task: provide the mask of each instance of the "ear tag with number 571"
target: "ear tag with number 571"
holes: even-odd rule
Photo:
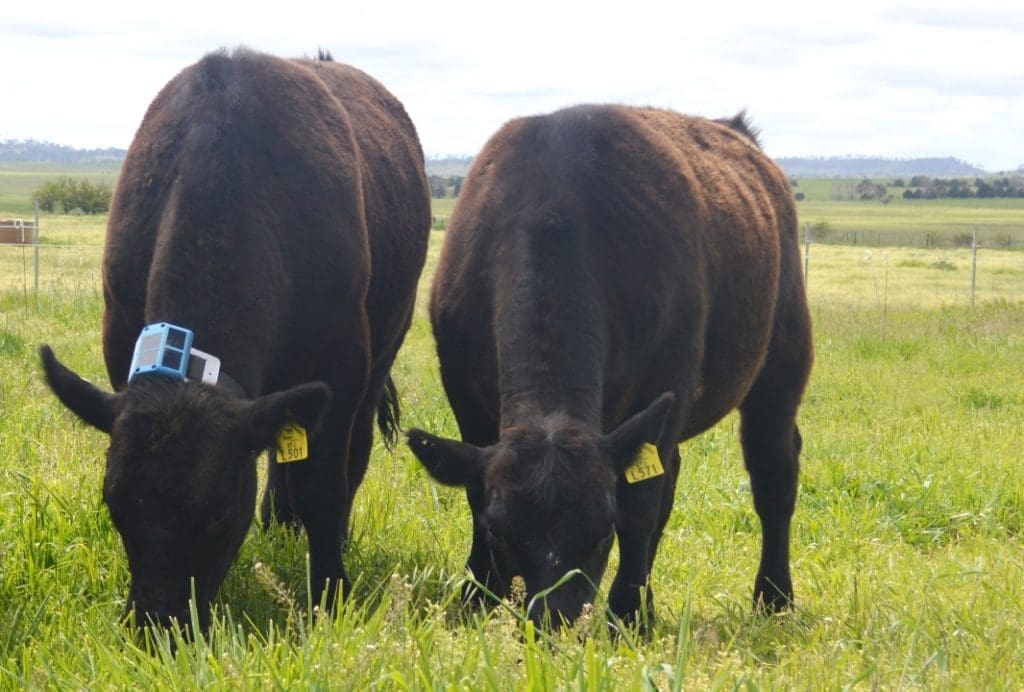
[[[288,463],[307,459],[309,455],[306,430],[300,425],[293,423],[288,423],[281,428],[277,437],[276,459],[278,463]]]
[[[640,449],[633,463],[626,469],[625,474],[626,480],[631,484],[659,476],[664,474],[664,469],[661,463],[657,447],[650,443],[645,443]]]

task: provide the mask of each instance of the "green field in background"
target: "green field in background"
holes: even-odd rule
[[[818,242],[863,246],[949,246],[969,244],[969,238],[976,230],[983,245],[995,248],[1024,248],[1024,199],[904,200],[901,188],[889,188],[894,197],[887,205],[877,201],[840,201],[832,198],[838,186],[845,188],[851,182],[826,179],[798,179],[794,192],[803,192],[807,198],[797,203],[801,235],[808,228],[826,229],[814,236]],[[31,193],[44,182],[65,175],[115,184],[118,170],[110,167],[96,166],[67,170],[55,165],[27,164],[12,168],[12,164],[0,164],[0,218],[32,218]],[[105,217],[68,223],[57,214],[43,214],[41,221],[44,242],[51,232],[105,226]],[[443,230],[455,206],[455,198],[432,199],[434,229]]]

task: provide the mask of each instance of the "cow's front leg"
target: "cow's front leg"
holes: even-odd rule
[[[325,420],[320,432],[311,444],[308,459],[286,463],[289,497],[293,508],[307,534],[310,565],[311,602],[315,605],[325,603],[332,610],[349,585],[342,559],[343,544],[346,537],[350,495],[346,471],[353,411],[335,408]]]
[[[660,500],[665,479],[660,477],[641,481],[632,485],[620,480],[617,491],[618,513],[616,524],[620,561],[618,569],[609,593],[608,604],[612,614],[628,626],[638,624],[645,630],[653,620],[653,593],[650,587],[650,556],[651,545],[658,525]]]

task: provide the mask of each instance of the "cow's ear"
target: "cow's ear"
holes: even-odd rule
[[[482,449],[473,445],[459,441],[437,437],[419,429],[410,429],[407,433],[407,444],[433,478],[444,485],[460,487],[473,487],[482,484],[485,461],[484,453]]]
[[[642,445],[646,443],[658,444],[675,399],[674,393],[666,392],[661,395],[645,409],[632,416],[604,438],[617,475],[621,475],[633,462]]]
[[[317,382],[295,386],[289,389],[260,397],[249,404],[249,423],[253,449],[271,447],[284,424],[292,423],[302,426],[310,437],[317,432],[323,421],[331,401],[331,391],[327,385]]]
[[[120,408],[120,395],[105,392],[81,377],[59,362],[51,348],[47,344],[40,347],[40,355],[47,384],[65,406],[86,423],[108,434],[111,430]]]

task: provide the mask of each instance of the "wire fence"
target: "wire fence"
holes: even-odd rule
[[[939,247],[922,244],[899,247],[869,247],[818,242],[807,236],[801,244],[803,266],[809,299],[813,303],[838,303],[865,308],[881,305],[919,307],[950,305],[967,305],[995,300],[1024,301],[1024,248],[1008,250],[979,243],[966,247]],[[50,244],[45,242],[41,244],[20,244],[0,243],[0,291],[22,293],[26,297],[35,295],[98,294],[101,289],[102,246],[98,244]]]
[[[1024,233],[994,232],[987,230],[978,234],[977,229],[966,229],[953,233],[934,233],[915,231],[836,230],[823,228],[808,223],[803,229],[802,233],[805,237],[809,235],[814,243],[869,248],[970,248],[974,242],[988,249],[1019,250],[1024,249]]]
[[[101,287],[100,273],[102,256],[102,246],[81,244],[66,245],[50,244],[20,244],[0,243],[0,291],[20,291],[26,296],[30,295],[99,292]]]

